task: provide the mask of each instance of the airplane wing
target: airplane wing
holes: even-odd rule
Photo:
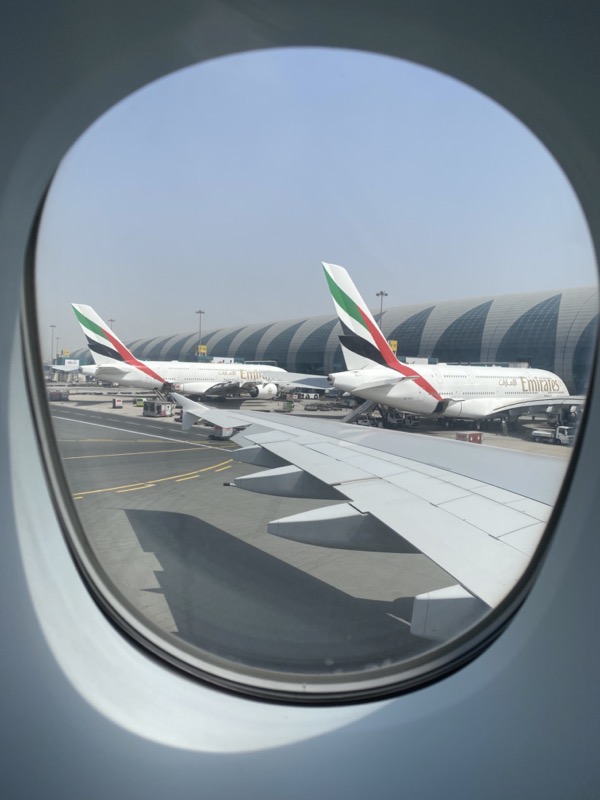
[[[269,523],[268,531],[285,538],[328,547],[341,547],[377,549],[383,531],[392,532],[399,541],[429,557],[450,575],[457,585],[416,597],[411,630],[420,635],[439,639],[502,602],[523,574],[540,540],[564,476],[564,462],[558,459],[415,434],[360,428],[326,420],[284,417],[271,413],[212,410],[175,395],[183,410],[182,421],[185,430],[198,419],[244,431],[234,439],[243,447],[233,453],[235,459],[267,469],[232,481],[236,487],[273,495],[332,499],[336,504]]]
[[[131,366],[126,365],[122,368],[116,365],[98,365],[94,374],[95,378],[102,381],[113,382],[117,382],[122,379],[123,375],[131,371]]]
[[[79,365],[66,365],[50,364],[51,368],[57,372],[68,373],[79,372]]]
[[[214,396],[223,396],[238,391],[241,387],[240,382],[236,380],[226,382],[212,383],[206,382],[206,388],[203,390],[203,394]],[[195,384],[200,382],[194,382]]]
[[[554,411],[566,408],[572,411],[576,409],[581,410],[585,404],[586,400],[585,396],[575,396],[555,397],[549,396],[545,398],[540,398],[533,400],[522,399],[514,402],[504,402],[495,409],[494,414],[509,411],[518,411],[522,413],[541,411],[547,412],[550,408]]]
[[[265,376],[269,378],[274,383],[280,386],[288,386],[309,389],[317,389],[322,390],[331,388],[326,376],[314,375],[302,373],[292,373],[288,372],[284,373],[272,373],[264,372]]]
[[[165,383],[163,389],[172,394],[185,392],[186,394],[206,396],[222,396],[235,393],[239,391],[241,387],[240,381],[235,379],[227,381],[194,380],[183,382]]]

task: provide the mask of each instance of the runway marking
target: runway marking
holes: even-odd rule
[[[133,433],[138,436],[147,436],[150,438],[159,439],[174,442],[181,444],[188,444],[200,448],[221,450],[223,448],[213,445],[208,445],[193,441],[177,439],[166,436],[159,436],[155,434],[146,434],[142,432],[134,432],[127,429],[95,422],[84,420],[74,420],[71,418],[66,418],[59,416],[53,416],[54,419],[71,422],[75,421],[78,424],[90,425],[93,426],[128,433]]]
[[[116,492],[119,493],[123,493],[141,490],[151,488],[152,488],[156,485],[153,483],[146,484],[125,489],[117,489]]]
[[[91,454],[80,456],[62,457],[62,461],[73,460],[77,460],[95,458],[108,458],[124,456],[136,456],[152,454],[157,454],[177,452],[189,452],[193,451],[193,447],[185,447],[183,448],[168,449],[162,450],[145,451],[104,454]]]
[[[232,466],[228,465],[215,470],[215,472],[219,472],[225,470],[232,468],[230,467]]]
[[[137,439],[127,440],[116,438],[106,438],[94,437],[92,438],[70,438],[66,439],[62,438],[57,438],[56,441],[60,443],[94,443],[98,442],[103,443],[113,443],[127,441],[132,441],[140,443],[158,443],[159,440],[156,436],[149,440],[143,439]]]
[[[107,487],[102,489],[74,492],[72,496],[75,499],[80,499],[85,496],[101,493],[133,491],[146,488],[150,488],[159,483],[184,479],[188,476],[192,477],[198,477],[201,473],[222,468],[226,465],[231,463],[232,459],[207,467],[198,469],[191,472],[178,475],[174,475],[142,482],[113,487]]]
[[[90,443],[101,442],[106,443],[123,441],[119,439],[107,438],[94,437],[95,438],[69,439],[56,439],[57,442],[66,443],[76,442],[79,443]],[[137,440],[140,441],[145,441],[143,440]]]

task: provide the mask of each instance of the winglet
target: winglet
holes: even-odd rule
[[[207,407],[173,391],[170,395],[182,409],[182,430],[187,431],[199,420],[203,418],[203,412],[209,410]]]
[[[182,429],[185,431],[189,430],[199,419],[203,419],[213,424],[223,428],[231,428],[238,430],[248,426],[250,423],[225,410],[210,408],[187,397],[175,392],[171,392],[171,396],[182,409]]]

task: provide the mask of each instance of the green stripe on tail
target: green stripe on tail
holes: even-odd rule
[[[329,288],[333,298],[339,307],[343,309],[348,315],[368,330],[366,325],[357,305],[335,282],[328,272],[324,267],[325,274]]]
[[[105,333],[103,329],[98,325],[83,315],[78,309],[73,306],[73,309],[79,322],[81,323],[83,327],[96,334],[101,336],[106,339],[108,338]]]

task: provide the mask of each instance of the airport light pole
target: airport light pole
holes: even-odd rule
[[[379,326],[381,327],[382,323],[383,303],[383,298],[388,296],[388,293],[383,290],[378,291],[375,296],[380,297],[380,309]]]
[[[50,324],[51,334],[51,342],[50,359],[50,363],[52,364],[54,360],[54,331],[56,327],[56,325],[54,324]]]
[[[201,325],[202,316],[205,312],[200,309],[195,312],[198,316],[199,326],[199,331],[198,356],[198,360],[201,356],[202,334],[202,323]]]
[[[113,329],[113,324],[116,320],[112,318],[111,317],[108,321],[110,325],[111,329],[111,332]]]
[[[60,338],[58,337],[56,337],[56,356],[57,360],[59,356],[59,344]]]

